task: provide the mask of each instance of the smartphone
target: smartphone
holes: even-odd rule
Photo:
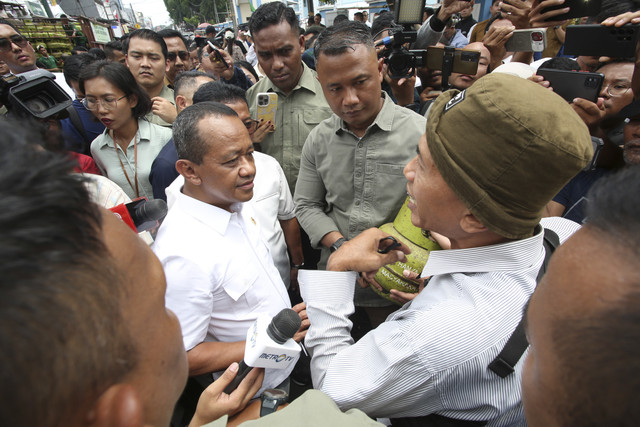
[[[207,42],[210,47],[212,51],[209,55],[213,54],[214,58],[213,61],[216,62],[222,62],[228,70],[229,66],[219,51],[218,48],[215,47],[211,41],[207,41]]]
[[[451,72],[463,74],[474,75],[477,73],[478,64],[480,57],[480,52],[471,50],[455,49],[453,61],[453,67]],[[445,49],[441,47],[430,46],[426,51],[426,58],[424,62],[421,62],[428,68],[434,70],[442,70],[444,59]],[[420,51],[411,51],[415,53]]]
[[[569,6],[570,10],[567,13],[555,16],[546,20],[547,21],[559,21],[597,15],[602,10],[602,0],[565,0],[563,4],[546,8],[541,11],[543,13],[553,10],[562,9]]]
[[[505,42],[505,47],[508,52],[542,52],[546,47],[546,30],[542,29],[524,29],[520,30],[514,30],[512,37]]]
[[[561,96],[570,103],[576,98],[583,98],[595,103],[601,90],[604,79],[604,75],[600,73],[591,73],[576,71],[572,71],[548,69],[539,69],[536,74],[544,77],[550,84],[554,92]]]
[[[263,119],[265,122],[270,120],[273,125],[275,130],[275,117],[277,109],[277,102],[278,94],[271,92],[266,93],[259,93],[256,95],[257,105],[257,120]]]
[[[640,25],[636,24],[629,24],[618,27],[609,27],[597,25],[571,25],[567,27],[566,36],[564,47],[564,53],[570,55],[575,55],[621,57],[635,57],[636,49],[640,33]]]

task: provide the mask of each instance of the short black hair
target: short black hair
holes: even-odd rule
[[[349,21],[349,19],[346,15],[342,14],[339,14],[334,18],[333,25],[336,25],[344,22]]]
[[[85,82],[96,77],[102,77],[118,88],[128,97],[132,95],[136,96],[138,101],[136,105],[132,110],[132,114],[134,118],[138,119],[142,118],[151,111],[152,103],[148,95],[138,84],[128,68],[124,65],[118,62],[110,62],[106,60],[101,60],[90,64],[80,73],[79,84],[80,90],[85,94]]]
[[[79,81],[80,76],[81,72],[85,67],[94,62],[98,60],[95,56],[87,53],[76,55],[69,56],[64,62],[63,72],[66,83],[70,86],[72,81]]]
[[[254,67],[248,61],[244,60],[238,60],[240,61],[236,61],[236,66],[244,68],[248,70],[254,77],[256,81],[260,80],[258,75]]]
[[[250,33],[254,36],[261,30],[270,26],[279,24],[284,21],[288,23],[293,31],[297,34],[299,26],[299,20],[293,8],[287,7],[284,3],[277,1],[274,2],[264,3],[252,14],[249,24]]]
[[[199,127],[200,121],[210,116],[219,117],[237,117],[236,112],[227,106],[223,104],[215,102],[201,102],[190,106],[184,109],[177,117],[173,124],[173,136],[178,158],[188,160],[198,165],[202,164],[204,157],[209,151],[208,144],[200,134]]]
[[[389,12],[382,12],[373,22],[371,28],[371,34],[376,38],[379,34],[381,32],[386,29],[392,28],[395,26],[394,17],[393,13]]]
[[[168,53],[168,49],[166,44],[163,38],[156,32],[152,30],[146,29],[138,29],[129,34],[129,37],[123,41],[123,52],[128,55],[129,46],[132,39],[137,38],[145,40],[150,40],[160,45],[162,53],[166,61]]]
[[[205,30],[205,34],[215,34],[217,33],[217,29],[212,25],[208,25]]]
[[[109,42],[104,46],[104,51],[106,55],[108,60],[114,61],[115,59],[114,52],[116,51],[123,52],[123,43],[119,40],[113,40]]]
[[[224,83],[216,81],[214,82],[209,82],[199,87],[197,91],[194,93],[193,100],[193,104],[204,102],[212,101],[224,104],[233,103],[241,101],[247,104],[246,94],[244,90],[234,85]]]
[[[196,79],[199,77],[207,77],[211,79],[211,80],[215,80],[215,76],[201,71],[193,70],[185,71],[178,74],[174,82],[174,98],[180,95],[183,95],[184,91],[185,91],[195,85]]]
[[[178,31],[173,29],[167,28],[166,28],[162,30],[157,33],[164,39],[169,38],[180,38],[182,41],[186,49],[188,49],[188,44],[186,38]]]
[[[539,69],[551,69],[555,70],[576,71],[580,71],[581,69],[580,65],[576,60],[566,57],[555,57],[549,59],[540,65]]]
[[[106,60],[107,58],[106,54],[102,49],[98,48],[92,48],[90,49],[89,49],[88,53],[100,60]]]
[[[354,21],[347,21],[340,24],[331,26],[317,36],[314,51],[314,56],[317,61],[321,53],[331,56],[339,55],[344,53],[348,50],[355,50],[355,45],[363,45],[373,50],[374,46],[373,39],[368,26],[362,22]]]
[[[14,426],[67,426],[80,409],[88,409],[108,387],[121,381],[137,366],[137,350],[123,317],[121,303],[126,297],[125,282],[103,241],[102,213],[90,199],[81,175],[71,173],[74,165],[66,156],[37,149],[24,141],[34,142],[37,137],[32,128],[3,118],[0,122],[0,149],[3,154],[0,158],[0,232],[3,236],[0,240],[0,327],[0,362],[4,368],[0,374],[0,390],[3,400],[0,410],[1,422]]]
[[[587,315],[564,320],[551,331],[556,348],[554,352],[558,357],[560,379],[566,400],[558,404],[557,416],[562,426],[635,426],[640,418],[640,408],[637,404],[637,392],[640,388],[640,330],[640,288],[638,282],[631,282],[624,288],[616,292],[594,312]],[[588,196],[586,227],[605,245],[600,248],[620,260],[620,265],[637,272],[637,261],[640,255],[640,167],[631,166],[599,180],[592,187]]]
[[[359,17],[364,18],[364,14],[361,12],[358,12],[354,13],[354,18],[357,17]]]

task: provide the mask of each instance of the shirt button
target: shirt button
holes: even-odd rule
[[[355,176],[358,178],[361,177],[361,173],[360,172],[356,172]]]
[[[363,145],[362,142],[359,142],[358,144],[358,148],[362,148]]]
[[[358,206],[360,206],[360,202],[358,199],[356,202],[355,200],[355,205]]]

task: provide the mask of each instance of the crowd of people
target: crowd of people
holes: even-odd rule
[[[182,426],[266,425],[517,426],[637,425],[640,415],[634,403],[640,355],[637,264],[640,252],[640,48],[630,58],[562,56],[568,21],[557,20],[563,0],[495,0],[488,21],[473,20],[473,0],[443,0],[438,8],[427,10],[411,48],[460,47],[480,53],[476,74],[450,73],[418,65],[406,76],[392,75],[381,40],[396,28],[392,14],[344,16],[326,27],[317,13],[303,30],[294,10],[281,2],[263,3],[237,31],[208,29],[205,43],[187,41],[179,31],[140,29],[105,45],[99,53],[81,52],[64,59],[63,80],[75,96],[66,118],[28,119],[11,108],[0,121],[0,205],[0,254],[0,339],[3,364],[1,417],[7,425]],[[300,317],[300,327],[292,338],[303,350],[298,362],[285,369],[253,368],[234,391],[224,391],[238,373],[250,326],[289,307]],[[377,295],[375,273],[385,265],[405,261],[410,249],[402,242],[392,248],[380,226],[393,220],[406,202],[413,224],[438,243],[419,276],[406,270],[405,277],[421,285],[418,294],[391,289],[389,301]],[[40,45],[34,48],[9,20],[0,20],[0,61],[16,76],[42,68],[58,73],[59,66]],[[601,72],[603,83],[596,99],[564,100],[538,70]],[[169,210],[153,233],[135,233],[107,209],[142,198],[164,200]],[[580,21],[611,27],[640,24],[640,5],[636,0],[603,1],[600,14]],[[507,52],[505,45],[517,29],[542,28],[558,42],[538,59],[530,52]],[[285,404],[274,397],[274,389],[289,393],[294,385],[310,390]],[[278,100],[273,117],[260,119],[260,96]]]

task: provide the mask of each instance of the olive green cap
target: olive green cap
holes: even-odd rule
[[[570,179],[574,177],[592,159],[593,151],[589,130],[570,105],[558,95],[531,81],[505,74],[489,74],[476,81],[471,87],[461,92],[456,90],[447,91],[438,97],[429,112],[426,131],[427,142],[433,161],[447,184],[465,204],[472,214],[489,229],[506,238],[517,239],[530,237],[541,218],[546,205]]]

